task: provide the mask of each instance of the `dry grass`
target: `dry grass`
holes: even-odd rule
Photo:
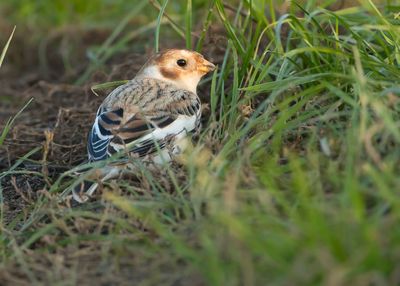
[[[0,73],[1,95],[0,122],[4,122],[33,97],[33,102],[17,117],[0,150],[1,191],[0,281],[5,285],[74,285],[78,284],[133,285],[399,285],[399,179],[400,145],[399,120],[399,30],[395,4],[375,6],[367,1],[348,9],[335,2],[335,14],[320,7],[330,5],[329,1],[308,1],[301,6],[275,1],[253,1],[251,7],[241,0],[242,5],[230,5],[218,0],[186,2],[188,6],[168,4],[162,25],[156,25],[157,9],[134,14],[133,8],[108,29],[106,24],[91,27],[83,15],[74,25],[63,24],[41,40],[26,39],[26,33],[18,29]],[[154,47],[153,30],[160,31],[159,45],[163,47],[181,47],[195,43],[207,57],[219,65],[218,71],[203,82],[199,90],[204,106],[203,114],[204,130],[187,154],[168,168],[152,171],[144,168],[129,177],[107,182],[88,204],[72,207],[59,197],[81,178],[73,176],[68,172],[86,159],[85,140],[96,110],[106,92],[97,97],[89,90],[93,84],[132,78]],[[31,18],[42,28],[55,20]],[[42,7],[44,15],[51,14],[54,2]],[[80,11],[86,11],[91,4],[79,3]],[[73,17],[64,11],[60,21]]]

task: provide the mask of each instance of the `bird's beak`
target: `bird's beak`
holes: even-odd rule
[[[206,60],[205,60],[199,65],[198,70],[199,71],[203,73],[207,73],[212,71],[216,68],[214,64]]]

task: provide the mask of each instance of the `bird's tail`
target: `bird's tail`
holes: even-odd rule
[[[76,186],[74,188],[72,191],[72,195],[74,200],[79,203],[83,203],[87,201],[93,193],[94,193],[98,186],[98,183],[85,180],[81,182]]]

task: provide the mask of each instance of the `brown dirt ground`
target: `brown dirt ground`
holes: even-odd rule
[[[104,98],[105,92],[98,97],[92,93],[90,88],[93,84],[132,78],[152,52],[146,50],[145,55],[137,53],[122,53],[114,56],[82,86],[77,86],[70,83],[80,75],[89,63],[83,54],[90,45],[103,43],[107,33],[103,31],[88,32],[72,31],[67,29],[48,37],[47,69],[39,68],[38,47],[33,47],[29,50],[22,44],[23,40],[16,36],[7,56],[7,60],[0,73],[1,96],[7,100],[0,107],[0,129],[2,130],[6,121],[20,110],[29,99],[33,98],[32,102],[17,119],[4,144],[0,149],[0,172],[6,171],[20,158],[36,147],[41,149],[30,157],[31,161],[22,163],[18,168],[26,170],[44,172],[50,179],[55,179],[63,172],[85,161],[86,157],[86,139],[97,109]],[[22,195],[26,192],[41,190],[47,184],[41,177],[25,174],[17,177],[8,176],[2,182],[3,191],[6,208],[11,212],[18,212],[18,208],[23,208],[24,202]],[[76,66],[75,70],[67,70],[63,67],[60,57],[62,53],[62,44],[66,39],[70,40],[71,34],[76,45],[73,50],[78,51],[70,61]],[[205,56],[217,62],[222,60],[221,37],[215,36],[207,38]],[[206,88],[201,91],[203,102],[207,102]],[[163,48],[182,46],[182,44],[170,43]],[[23,51],[13,49],[20,46],[24,47]],[[221,29],[214,28],[217,36]],[[21,60],[21,54],[26,60]],[[145,41],[150,39],[141,39]]]
[[[111,31],[99,30],[84,30],[74,27],[66,27],[53,31],[38,44],[24,38],[24,32],[15,35],[3,66],[0,70],[0,130],[2,130],[6,121],[20,110],[29,99],[35,99],[17,119],[4,144],[0,149],[0,172],[4,172],[20,158],[36,147],[41,149],[29,158],[35,161],[25,162],[19,166],[20,169],[43,172],[50,179],[55,179],[65,171],[83,162],[86,158],[86,137],[93,121],[96,110],[106,94],[96,97],[91,91],[90,87],[99,83],[132,78],[151,53],[151,48],[141,53],[126,52],[115,55],[100,68],[81,86],[70,84],[79,77],[89,64],[86,54],[87,48],[104,42]],[[8,176],[1,182],[6,206],[10,218],[25,207],[24,192],[33,196],[35,191],[43,189],[47,184],[40,176],[23,174],[14,178]],[[217,64],[222,63],[226,42],[224,28],[218,25],[214,25],[209,28],[203,47],[204,56]],[[202,86],[199,91],[204,107],[203,120],[207,120],[208,86]],[[354,1],[339,1],[330,8],[334,10],[354,5]],[[184,42],[168,41],[161,44],[162,48],[183,47]],[[143,46],[152,47],[152,36],[135,40],[149,44]],[[6,25],[0,21],[0,31],[10,31],[11,27]],[[63,58],[67,53],[70,64],[67,68],[63,63]],[[285,12],[287,8],[284,4],[281,13]],[[0,39],[4,42],[1,36],[9,33],[0,33]]]
[[[23,174],[6,175],[1,181],[4,204],[4,221],[6,225],[19,215],[28,219],[30,210],[35,204],[36,198],[64,172],[86,160],[86,139],[97,109],[107,92],[98,97],[91,92],[90,87],[98,83],[133,78],[151,52],[138,53],[128,52],[115,55],[100,68],[81,86],[71,84],[86,68],[89,63],[85,56],[86,48],[92,45],[101,44],[108,35],[108,31],[76,31],[72,29],[65,29],[51,35],[46,40],[46,66],[41,65],[44,60],[39,58],[39,46],[26,41],[17,33],[13,39],[4,64],[0,71],[0,131],[8,119],[15,114],[32,98],[34,99],[16,120],[4,143],[0,148],[0,174],[7,171],[20,158],[35,148],[39,150],[18,166],[17,170],[23,171]],[[104,251],[104,244],[100,245],[93,244],[83,246],[79,249],[60,248],[51,253],[44,254],[35,252],[35,247],[26,250],[25,256],[33,274],[26,273],[19,262],[11,262],[0,268],[0,281],[2,285],[29,285],[32,281],[32,275],[41,281],[62,281],[76,269],[78,283],[91,284],[92,278],[101,285],[123,285],[130,281],[137,281],[142,277],[151,276],[153,262],[144,260],[138,254],[136,263],[135,258],[122,256],[116,265],[111,255],[102,267],[111,267],[105,276],[97,262]],[[225,41],[219,28],[212,28],[210,35],[215,35],[206,39],[204,55],[215,63],[222,63]],[[155,267],[165,268],[166,279],[175,285],[187,285],[188,280],[193,285],[201,285],[199,278],[177,274],[171,275],[170,261],[159,261]],[[71,42],[70,63],[73,68],[66,69],[61,60],[65,41]],[[50,236],[46,236],[38,243],[48,245],[51,249],[52,241],[60,238]],[[200,88],[202,100],[206,105],[209,86]],[[94,228],[98,222],[77,219],[74,224],[86,224]],[[182,43],[170,43],[162,46],[165,48],[182,46]],[[58,277],[45,277],[56,270]],[[150,39],[144,38],[139,40],[152,43]],[[135,264],[136,272],[131,271],[131,266]],[[44,226],[47,222],[39,222],[39,227]],[[77,233],[83,232],[78,228]]]
[[[18,159],[37,147],[38,151],[18,167],[24,174],[7,176],[0,182],[3,191],[5,223],[11,222],[18,214],[28,218],[29,206],[33,205],[39,192],[47,187],[65,171],[83,162],[86,158],[86,137],[94,118],[95,113],[104,96],[96,97],[89,88],[96,83],[132,78],[151,52],[137,53],[129,52],[115,55],[100,68],[81,87],[72,84],[89,64],[85,54],[87,47],[101,44],[109,36],[109,31],[83,31],[68,27],[50,34],[40,46],[20,36],[23,32],[15,35],[3,66],[0,70],[0,130],[3,130],[6,121],[20,110],[29,99],[35,99],[17,119],[0,150],[0,174],[7,171]],[[150,275],[155,271],[152,267],[153,261],[142,260],[146,256],[138,253],[136,257],[122,256],[116,266],[111,255],[103,266],[97,263],[99,256],[103,256],[106,246],[93,244],[81,245],[81,249],[59,248],[50,253],[38,253],[28,248],[25,257],[34,274],[25,273],[17,261],[8,263],[6,267],[0,269],[0,285],[30,285],[31,276],[47,281],[63,280],[69,276],[72,268],[78,270],[77,282],[85,284],[114,285],[123,285]],[[211,26],[205,44],[204,56],[215,63],[221,63],[225,48],[226,41],[221,28]],[[160,259],[154,267],[163,268],[167,274],[163,282],[167,285],[202,285],[200,277],[194,276],[171,275],[170,261]],[[66,49],[66,43],[72,43],[72,53],[68,46],[70,67],[66,69],[62,59]],[[97,221],[77,220],[74,223],[79,234],[79,225],[97,226]],[[207,104],[209,86],[203,86],[199,92],[203,103]],[[51,246],[58,237],[46,236],[39,243]],[[0,22],[0,34],[7,35],[11,27],[6,27]],[[182,46],[184,44],[172,42],[161,46],[165,48]],[[103,267],[108,267],[108,275],[102,275]],[[55,273],[53,277],[46,277],[51,270]],[[152,42],[149,38],[142,38],[137,40]],[[41,176],[26,171],[37,172],[45,175]],[[40,52],[46,56],[40,58]],[[202,117],[207,120],[207,113]],[[134,264],[136,271],[131,271]],[[85,277],[78,276],[83,272]]]

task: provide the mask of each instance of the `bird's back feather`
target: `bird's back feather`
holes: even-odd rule
[[[88,152],[90,161],[102,160],[117,152],[124,150],[134,156],[141,157],[154,153],[158,150],[165,148],[171,143],[176,135],[193,131],[198,124],[200,117],[200,103],[197,95],[189,91],[178,89],[171,84],[156,79],[143,78],[135,79],[113,91],[105,100],[98,112],[88,139]]]

